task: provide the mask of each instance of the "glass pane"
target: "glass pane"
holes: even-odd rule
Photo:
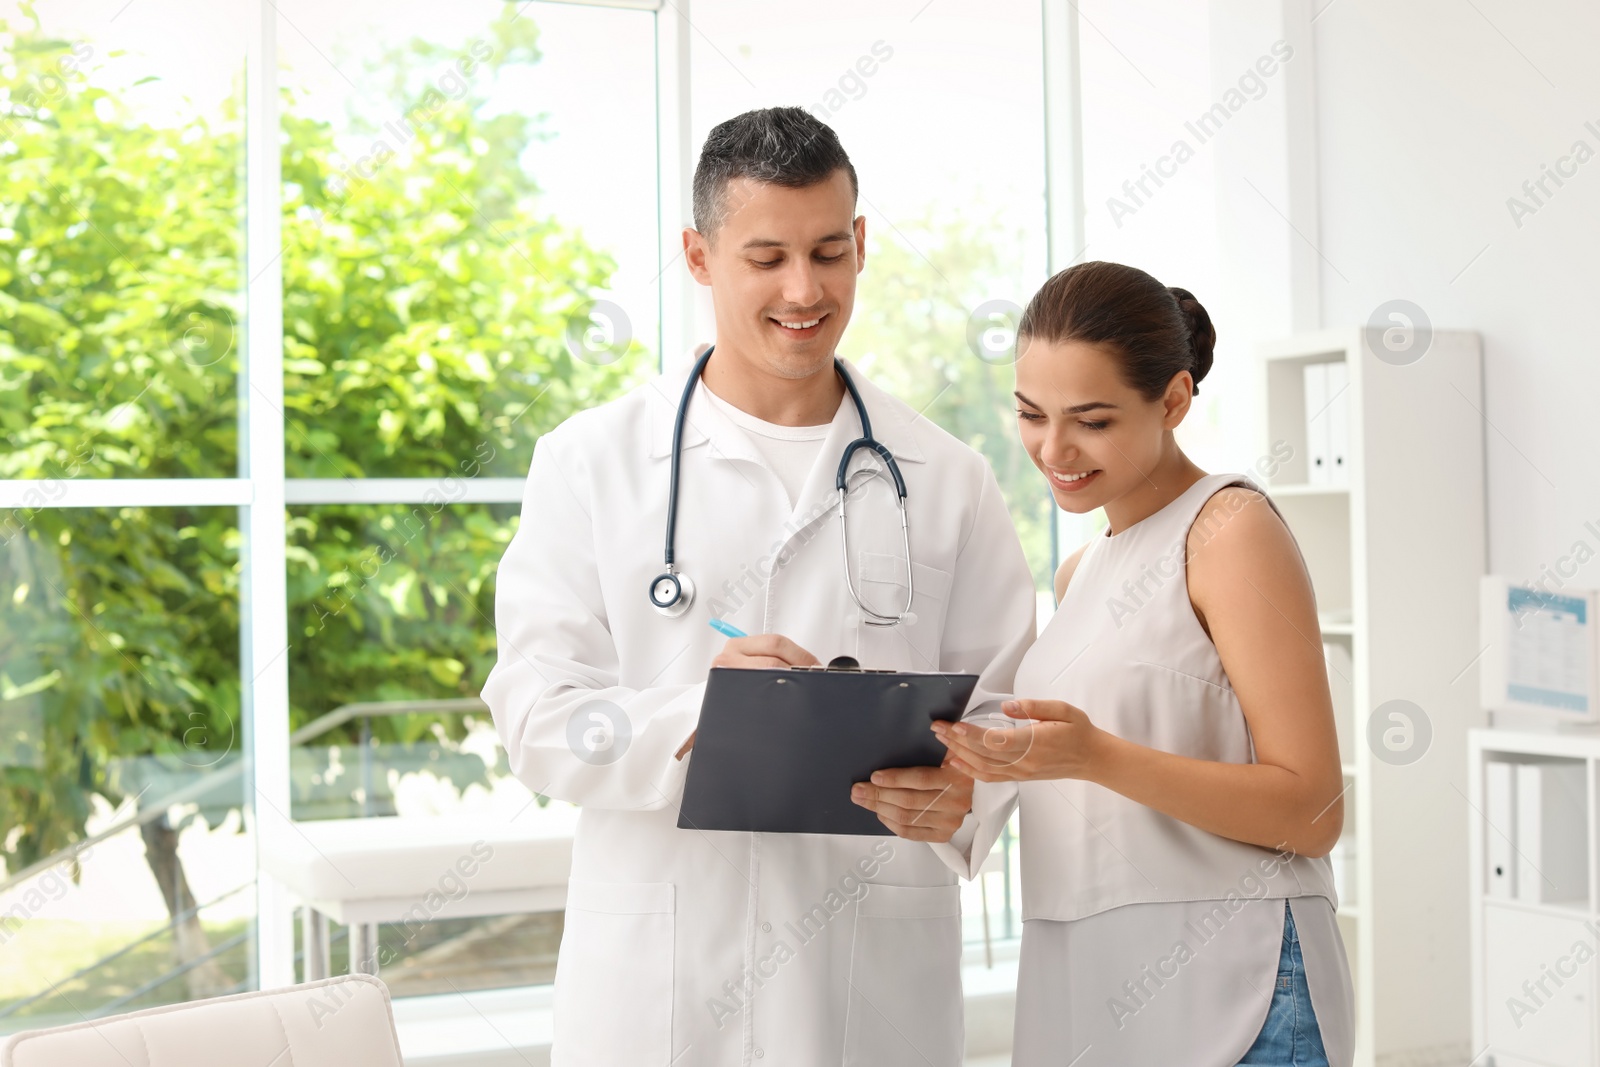
[[[839,350],[889,390],[986,455],[996,470],[1041,590],[1051,587],[1050,499],[1045,485],[1016,440],[1009,332],[1027,299],[1047,275],[1040,8],[1036,0],[884,5],[881,10],[845,0],[808,4],[803,22],[755,20],[740,0],[696,0],[692,131],[697,148],[713,125],[747,109],[798,102],[836,130],[859,175],[859,211],[867,217],[867,264],[858,282],[857,303]]]
[[[519,791],[516,807],[530,796],[508,773],[504,752],[498,749],[487,713],[479,710],[372,715],[333,726],[310,726],[346,705],[475,699],[494,661],[493,592],[495,569],[517,525],[518,505],[415,505],[296,506],[289,510],[289,576],[291,729],[306,736],[294,749],[296,819],[397,814],[396,778],[426,769],[458,794],[451,802],[430,793],[425,809],[456,811],[462,792],[472,785],[490,788],[500,779]],[[365,764],[351,752],[362,741],[365,726],[373,743]]]
[[[518,523],[518,505],[337,505],[290,509],[291,723],[296,739],[291,751],[293,815],[301,821],[390,817],[413,820],[466,815],[487,821],[515,821],[520,828],[570,831],[576,809],[534,795],[513,777],[489,716],[476,697],[496,657],[492,588],[497,564]],[[384,923],[379,931],[382,974],[396,996],[550,982],[563,925],[560,912]],[[348,930],[335,926],[329,939],[335,974],[349,953]]]
[[[236,397],[242,299],[243,134],[240,84],[244,54],[241,7],[184,0],[142,0],[130,5],[83,0],[52,0],[46,4],[0,1],[0,478],[74,477],[232,477],[237,467]]]
[[[436,7],[369,0],[329,6],[316,0],[282,0],[284,243],[288,474],[292,477],[522,476],[537,435],[655,369],[658,332],[654,25],[651,13],[546,3],[460,5],[444,20]]]
[[[0,941],[8,964],[0,970],[0,1032],[63,1023],[248,988],[253,981],[249,944],[255,911],[253,822],[243,810],[239,683],[238,533],[234,508],[45,510],[9,530],[0,550],[0,851],[7,872],[0,893]]]

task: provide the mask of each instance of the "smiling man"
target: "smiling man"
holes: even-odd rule
[[[499,661],[484,690],[516,774],[537,792],[581,805],[555,990],[555,1065],[959,1065],[963,1046],[958,885],[931,845],[971,835],[971,781],[944,768],[899,769],[857,789],[856,802],[878,813],[884,837],[704,832],[676,825],[708,668],[806,666],[847,654],[866,667],[979,673],[975,704],[1008,696],[1016,662],[1033,638],[1033,583],[991,470],[977,454],[834,358],[866,259],[864,218],[856,215],[857,175],[833,131],[802,109],[752,111],[715,127],[706,141],[694,179],[694,228],[684,230],[685,261],[696,280],[712,290],[717,338],[699,379],[683,364],[615,402],[578,414],[538,441],[529,475],[521,525],[500,567],[497,600]],[[864,431],[843,375],[853,379],[875,436],[899,463],[907,489],[908,559],[896,493],[877,456],[860,449],[850,465],[848,561],[842,551],[836,472],[845,448]],[[716,616],[754,636],[724,641],[707,623]]]

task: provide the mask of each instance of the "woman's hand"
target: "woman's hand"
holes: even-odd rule
[[[977,722],[933,723],[934,733],[950,752],[949,766],[978,780],[990,782],[1058,779],[1062,778],[1091,779],[1110,736],[1093,725],[1083,710],[1061,701],[1024,699],[1004,702],[1001,709],[1016,723],[986,728]]]

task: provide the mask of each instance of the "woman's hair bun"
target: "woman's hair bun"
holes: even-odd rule
[[[1188,327],[1192,354],[1191,374],[1196,384],[1195,392],[1198,393],[1198,383],[1208,374],[1213,362],[1216,334],[1209,315],[1203,305],[1187,290],[1177,287],[1168,287]]]

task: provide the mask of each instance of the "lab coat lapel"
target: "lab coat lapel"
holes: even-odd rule
[[[745,461],[764,465],[763,459],[745,434],[723,416],[702,394],[705,385],[701,383],[691,401],[685,423],[681,448],[684,453],[704,445],[710,445],[710,455],[716,458]],[[659,376],[650,384],[653,395],[651,407],[651,458],[666,458],[671,456],[675,416],[694,361],[685,364]]]

